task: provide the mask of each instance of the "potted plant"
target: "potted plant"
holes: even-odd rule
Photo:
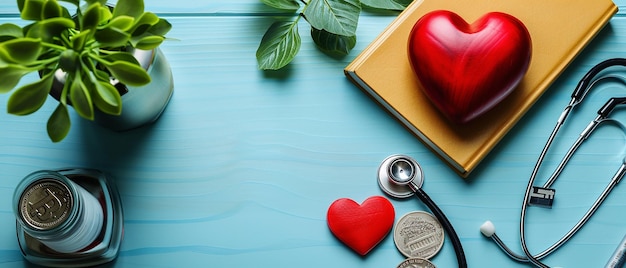
[[[9,23],[0,25],[0,93],[12,92],[7,104],[8,114],[27,115],[39,110],[51,94],[59,103],[47,121],[47,132],[53,142],[61,141],[68,134],[71,125],[68,106],[72,107],[82,118],[98,121],[119,130],[131,128],[156,120],[169,101],[173,88],[171,70],[158,46],[165,40],[165,35],[172,27],[170,23],[153,13],[145,12],[143,0],[120,0],[114,5],[107,5],[106,0],[17,0],[21,18],[28,23],[23,27]],[[28,73],[38,73],[39,80],[29,83],[19,83]],[[115,127],[116,123],[125,126]]]

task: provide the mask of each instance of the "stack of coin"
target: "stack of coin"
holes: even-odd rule
[[[428,260],[439,252],[443,244],[445,238],[445,234],[443,228],[436,218],[430,213],[422,211],[414,211],[406,214],[399,219],[394,228],[394,241],[397,248],[402,254],[408,258],[397,266],[398,268],[413,267],[436,267]]]

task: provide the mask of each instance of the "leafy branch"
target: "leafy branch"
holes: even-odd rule
[[[288,12],[293,12],[295,19],[288,21],[278,21],[273,23],[265,33],[256,52],[256,56],[259,68],[263,70],[278,70],[289,64],[295,57],[301,47],[301,37],[298,31],[298,23],[302,17],[310,24],[311,28],[310,34],[317,47],[327,54],[337,56],[347,55],[356,44],[356,31],[362,4],[373,9],[386,10],[402,10],[413,0],[288,0],[261,0],[265,5]]]

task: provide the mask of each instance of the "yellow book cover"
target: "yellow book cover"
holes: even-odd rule
[[[483,0],[415,0],[363,51],[344,70],[347,77],[362,89],[403,124],[463,177],[467,176],[538,99],[567,66],[604,26],[617,11],[615,4],[610,0],[507,0],[503,1]],[[528,71],[516,89],[500,103],[485,114],[466,124],[454,124],[447,120],[430,102],[421,90],[419,84],[410,64],[408,54],[408,39],[414,24],[424,15],[434,10],[448,10],[458,14],[468,23],[472,23],[485,14],[491,12],[501,12],[509,14],[521,20],[529,31],[532,41],[532,57]]]

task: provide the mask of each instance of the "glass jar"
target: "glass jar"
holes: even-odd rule
[[[120,198],[115,186],[104,173],[91,169],[64,169],[55,171],[49,170],[37,171],[26,176],[17,186],[13,198],[13,206],[17,221],[17,236],[19,245],[24,256],[29,262],[46,266],[92,266],[112,261],[117,256],[123,233],[123,216]]]

